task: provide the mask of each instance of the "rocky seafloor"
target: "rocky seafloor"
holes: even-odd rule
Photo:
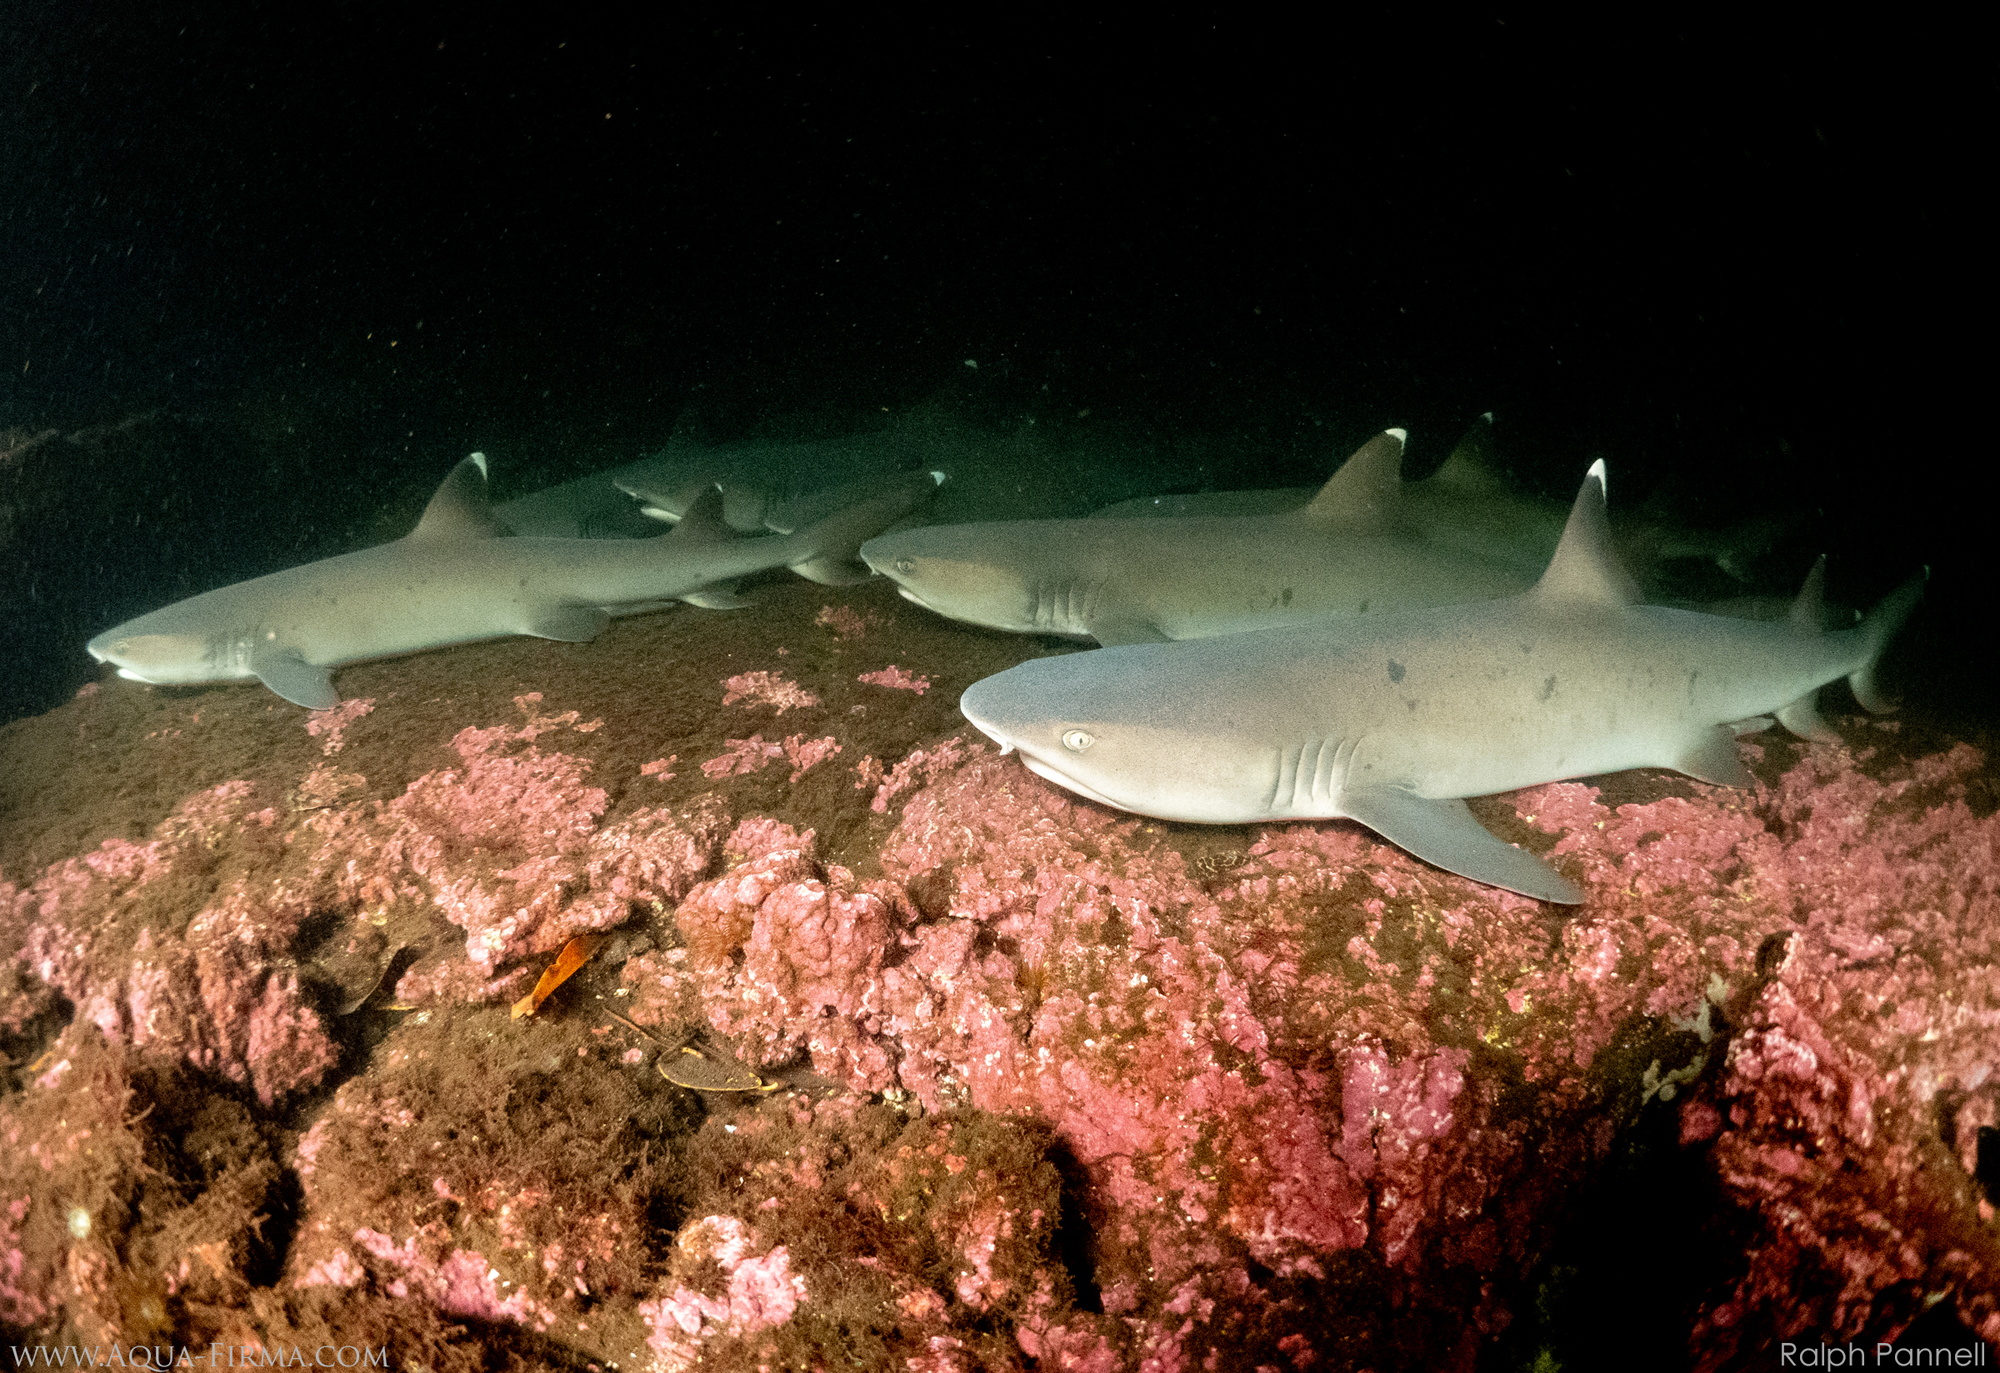
[[[1657,1285],[1683,1191],[1629,1207],[1586,1263],[1627,1267],[1624,1366],[1775,1367],[1779,1347],[1889,1342],[1921,1318],[2000,1343],[2000,790],[1974,745],[1891,719],[1841,718],[1842,747],[1766,735],[1741,744],[1761,786],[1740,794],[1653,772],[1545,786],[1474,803],[1489,827],[1547,856],[1591,896],[1565,911],[1437,873],[1347,823],[1213,829],[1146,822],[1073,799],[979,742],[954,709],[970,681],[1057,645],[948,626],[871,585],[845,592],[774,580],[749,612],[678,611],[619,622],[592,645],[510,640],[341,670],[342,708],[310,716],[254,685],[172,690],[110,680],[0,736],[0,1323],[20,1347],[371,1348],[398,1368],[1286,1370],[1551,1366],[1551,1265],[1644,1137],[1704,1201],[1688,1271]],[[592,956],[528,1016],[513,1009],[577,935]]]

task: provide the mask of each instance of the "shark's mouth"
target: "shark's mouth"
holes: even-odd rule
[[[1024,764],[1033,773],[1081,796],[1117,810],[1128,810],[1129,808],[1071,777],[1064,774],[1024,751],[1021,755]]]

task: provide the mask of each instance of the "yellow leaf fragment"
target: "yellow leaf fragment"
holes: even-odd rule
[[[586,934],[575,937],[567,943],[553,963],[544,971],[533,990],[512,1007],[512,1017],[516,1019],[534,1014],[549,995],[588,961],[608,937],[603,934]]]

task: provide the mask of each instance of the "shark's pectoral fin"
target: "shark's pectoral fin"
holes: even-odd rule
[[[525,635],[563,642],[587,642],[602,633],[610,618],[606,611],[596,606],[551,605],[534,609],[517,628],[516,632]]]
[[[1399,787],[1379,787],[1341,794],[1340,811],[1428,863],[1469,879],[1559,904],[1579,904],[1585,900],[1584,892],[1533,855],[1494,836],[1477,821],[1462,799],[1426,799]]]
[[[1783,708],[1777,714],[1778,720],[1792,733],[1800,737],[1823,743],[1841,743],[1841,736],[1824,721],[1817,709],[1817,687]]]
[[[1090,634],[1104,647],[1132,644],[1169,642],[1171,638],[1150,620],[1138,615],[1097,615],[1090,620]]]
[[[754,602],[737,594],[733,584],[708,587],[679,597],[683,602],[701,608],[713,610],[729,610],[750,607]]]
[[[1746,789],[1755,787],[1755,779],[1743,764],[1735,742],[1736,734],[1731,726],[1723,725],[1706,731],[1687,747],[1671,765],[1676,770],[1708,783]]]
[[[306,663],[295,648],[258,657],[251,662],[251,670],[268,688],[286,700],[311,710],[330,709],[339,704],[339,697],[331,682],[329,668]]]

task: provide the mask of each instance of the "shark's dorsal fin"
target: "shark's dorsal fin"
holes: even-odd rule
[[[1604,462],[1600,459],[1592,464],[1572,508],[1558,546],[1544,574],[1529,594],[1543,601],[1576,604],[1629,605],[1640,600],[1638,588],[1613,551],[1606,511]]]
[[[456,465],[433,495],[410,539],[423,542],[439,542],[495,537],[504,533],[504,527],[488,506],[486,457],[477,451]]]
[[[1313,499],[1296,514],[1299,519],[1316,523],[1347,523],[1384,520],[1395,505],[1401,483],[1401,463],[1407,432],[1398,428],[1387,429],[1357,450],[1328,480]]]
[[[696,545],[729,542],[738,537],[724,519],[725,494],[711,482],[687,507],[679,520],[667,536],[679,545]]]
[[[1507,485],[1494,464],[1492,443],[1493,415],[1488,412],[1479,417],[1444,462],[1426,481],[1469,495],[1501,492]]]
[[[1823,553],[1815,562],[1793,604],[1789,617],[1791,625],[1799,631],[1817,634],[1824,632],[1825,620],[1824,586],[1826,559]]]

